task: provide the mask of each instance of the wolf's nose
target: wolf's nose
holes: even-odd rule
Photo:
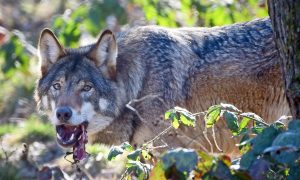
[[[57,109],[56,114],[57,118],[61,121],[67,121],[71,118],[72,114],[72,110],[68,107],[61,107]]]

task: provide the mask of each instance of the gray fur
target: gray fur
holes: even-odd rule
[[[169,122],[163,121],[160,117],[167,110],[175,106],[181,106],[193,112],[205,111],[209,106],[220,103],[232,103],[242,110],[254,112],[261,116],[268,122],[277,120],[280,116],[290,114],[284,94],[280,70],[278,53],[272,38],[273,34],[269,19],[259,19],[248,22],[221,27],[207,28],[183,28],[175,29],[149,26],[134,28],[118,34],[116,38],[118,50],[116,79],[112,80],[105,77],[88,58],[87,55],[94,45],[75,49],[66,50],[67,55],[60,60],[49,70],[48,74],[40,79],[37,88],[38,102],[44,94],[48,94],[52,82],[59,74],[72,76],[78,79],[85,78],[95,84],[96,92],[89,101],[99,100],[100,96],[109,99],[110,103],[107,112],[100,112],[98,106],[94,103],[97,112],[113,117],[114,121],[104,130],[92,136],[93,141],[111,144],[117,144],[125,141],[129,141],[135,144],[140,144],[152,138],[168,126]],[[164,140],[172,147],[185,146],[200,148],[207,150],[211,148],[203,136],[204,124],[200,118],[197,126],[194,130],[190,128],[182,128],[167,135]],[[218,143],[224,151],[232,151],[234,145],[226,128],[224,123],[220,122],[215,129]],[[138,111],[140,117],[126,106],[131,100],[148,97],[131,105]],[[211,140],[211,131],[208,136]]]

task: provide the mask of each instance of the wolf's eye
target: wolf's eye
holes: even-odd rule
[[[82,90],[87,92],[91,90],[93,88],[89,85],[85,85]]]
[[[53,83],[53,88],[56,90],[60,90],[61,89],[61,85],[59,83],[55,83],[54,85]]]

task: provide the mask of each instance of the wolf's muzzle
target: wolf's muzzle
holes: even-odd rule
[[[72,114],[72,110],[68,107],[64,106],[65,107],[61,107],[56,110],[56,115],[58,119],[62,122],[66,122],[71,118]]]

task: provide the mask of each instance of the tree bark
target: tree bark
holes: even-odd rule
[[[275,40],[281,59],[281,69],[282,69],[285,86],[285,90],[286,94],[293,118],[296,119],[300,119],[300,1],[296,0],[268,0],[269,13],[273,27]]]

